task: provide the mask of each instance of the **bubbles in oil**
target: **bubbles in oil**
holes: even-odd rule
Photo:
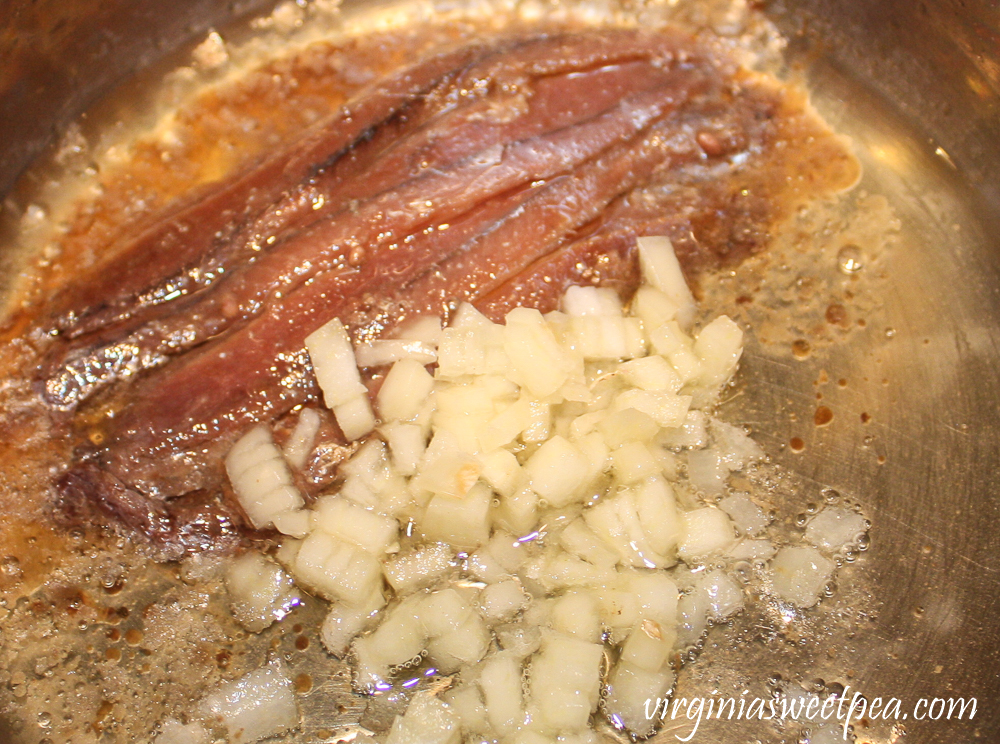
[[[863,255],[860,247],[855,244],[847,244],[838,251],[837,258],[837,263],[840,270],[844,273],[850,275],[858,273],[864,268]]]

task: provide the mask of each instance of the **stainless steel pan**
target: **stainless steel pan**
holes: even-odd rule
[[[766,4],[766,9],[789,39],[788,62],[805,76],[817,107],[836,129],[851,136],[866,170],[860,189],[887,197],[901,223],[897,243],[863,270],[881,272],[866,313],[866,328],[843,343],[816,348],[807,360],[797,360],[779,345],[755,344],[744,362],[741,393],[726,406],[732,419],[748,421],[773,459],[796,475],[783,487],[804,505],[832,488],[862,504],[873,522],[870,551],[842,575],[839,599],[826,610],[826,620],[845,632],[814,637],[803,647],[795,637],[753,632],[754,617],[744,617],[728,635],[720,635],[682,677],[680,690],[692,695],[773,690],[772,672],[809,673],[818,687],[849,686],[869,698],[901,698],[905,712],[920,699],[975,697],[979,706],[973,721],[866,720],[855,725],[858,742],[1000,742],[1000,6],[990,0],[785,0]],[[0,193],[8,192],[18,175],[63,126],[114,85],[213,27],[267,9],[264,0],[230,3],[201,0],[172,4],[143,0],[8,0],[0,6]],[[802,730],[715,722],[700,728],[702,740],[797,740]],[[41,732],[11,716],[0,720],[0,741],[38,741]],[[826,427],[812,425],[818,391],[836,416]],[[794,437],[802,439],[803,451],[788,445]],[[321,729],[313,725],[302,737],[308,739]],[[675,741],[669,729],[657,741]]]

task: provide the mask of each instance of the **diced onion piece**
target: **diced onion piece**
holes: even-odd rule
[[[707,614],[710,619],[717,622],[724,620],[737,612],[743,607],[744,599],[743,592],[733,579],[720,570],[716,570],[709,573],[700,580],[696,590],[702,593],[706,599]]]
[[[722,510],[706,507],[685,513],[681,516],[682,536],[678,549],[678,555],[687,563],[693,563],[724,551],[735,541],[734,527],[730,519]]]
[[[529,487],[524,487],[510,496],[502,496],[500,505],[495,514],[497,524],[508,531],[522,535],[528,533],[535,525],[538,508],[538,495]]]
[[[274,515],[273,520],[274,527],[283,534],[298,538],[302,538],[306,537],[311,528],[311,520],[310,513],[303,509],[296,509],[294,510],[285,510]]]
[[[422,427],[416,424],[392,422],[381,427],[380,431],[385,438],[390,450],[393,466],[400,475],[410,476],[416,473],[420,460],[425,452],[427,443]]]
[[[571,286],[564,292],[561,302],[563,311],[569,316],[607,316],[614,317],[621,316],[623,312],[621,301],[614,289],[588,286]]]
[[[656,435],[660,428],[650,415],[632,407],[626,407],[611,413],[604,417],[597,426],[599,430],[610,447],[617,448],[628,442],[648,442]]]
[[[450,548],[440,543],[433,543],[395,555],[383,565],[385,577],[398,596],[405,596],[424,586],[428,586],[450,570],[454,565],[454,556]]]
[[[636,319],[601,315],[588,315],[571,318],[569,322],[569,341],[572,349],[586,361],[630,359],[645,353],[645,343],[640,325]]]
[[[789,546],[779,550],[772,559],[770,564],[773,587],[777,596],[801,608],[811,607],[818,602],[834,570],[834,563],[813,547],[803,546]]]
[[[577,731],[586,729],[590,715],[596,707],[600,685],[600,669],[603,656],[603,645],[596,643],[590,643],[558,633],[550,633],[544,636],[540,652],[532,658],[529,673],[531,699],[537,705],[540,723],[553,731]]]
[[[482,592],[479,600],[480,608],[485,618],[492,623],[504,622],[509,620],[527,605],[529,598],[524,592],[519,581],[515,579],[510,579],[488,585]]]
[[[591,591],[580,591],[571,591],[552,601],[550,612],[550,621],[552,628],[558,632],[589,643],[601,643],[601,629],[599,611],[599,605],[596,597]]]
[[[487,486],[480,483],[471,488],[464,496],[458,498],[439,494],[433,496],[427,505],[423,518],[419,520],[419,528],[425,539],[447,543],[461,550],[473,549],[486,542],[490,532],[489,512],[493,496]]]
[[[663,357],[654,355],[631,360],[623,363],[618,367],[618,371],[631,386],[646,390],[678,393],[682,386],[682,382],[676,371]]]
[[[305,341],[319,386],[323,392],[327,408],[334,409],[355,399],[368,394],[361,380],[352,344],[345,328],[339,319],[335,318],[307,337]]]
[[[522,694],[522,664],[519,658],[508,652],[501,652],[494,655],[484,663],[479,679],[485,702],[488,721],[494,730],[501,736],[513,732],[524,724],[525,715]]]
[[[776,547],[768,539],[743,539],[730,548],[727,554],[730,558],[736,561],[766,560],[772,557],[776,551]]]
[[[369,398],[366,393],[349,400],[332,408],[337,423],[347,440],[352,441],[359,439],[373,430],[376,423]]]
[[[636,736],[642,738],[649,736],[654,730],[658,716],[647,717],[646,708],[652,711],[658,700],[664,700],[673,683],[673,671],[667,666],[654,672],[624,663],[618,663],[609,679],[609,693],[605,707],[612,720],[618,723]]]
[[[770,519],[759,506],[754,503],[747,494],[741,493],[725,497],[719,503],[720,508],[728,514],[741,534],[752,537],[760,533],[769,524]]]
[[[699,334],[694,344],[694,351],[701,362],[701,371],[696,383],[712,394],[730,379],[735,370],[742,352],[743,342],[743,332],[729,317],[722,315],[710,322]]]
[[[402,339],[419,341],[435,349],[440,341],[442,333],[441,319],[435,316],[427,315],[418,317],[400,327],[395,334],[398,338]]]
[[[480,456],[480,460],[482,464],[482,478],[499,494],[503,496],[511,496],[521,484],[521,480],[525,477],[516,456],[508,450],[502,449],[495,449]]]
[[[504,330],[504,349],[511,365],[510,378],[525,387],[537,398],[542,399],[556,392],[567,379],[572,365],[542,316],[537,310],[526,308],[516,308],[508,313]]]
[[[663,556],[672,557],[680,539],[683,528],[677,511],[673,489],[661,476],[646,479],[635,488],[635,500],[638,516],[648,543],[654,552]]]
[[[484,732],[489,726],[486,709],[480,689],[475,683],[469,683],[450,689],[443,694],[443,699],[452,709],[459,718],[463,731]]]
[[[351,646],[357,663],[356,685],[363,689],[371,689],[387,681],[391,667],[416,659],[425,648],[427,637],[423,626],[416,615],[422,599],[418,594],[405,599],[387,612],[383,621],[372,633],[357,637]]]
[[[616,478],[623,484],[632,484],[658,475],[660,471],[659,465],[646,446],[640,442],[629,442],[611,452],[612,465]]]
[[[663,292],[677,307],[676,317],[685,328],[693,321],[696,310],[696,303],[684,276],[670,240],[666,236],[639,237],[637,243],[641,269],[644,281]]]
[[[403,716],[397,716],[387,737],[386,744],[458,744],[461,740],[461,733],[458,716],[448,705],[427,693],[421,692],[414,696]]]
[[[549,439],[529,458],[524,468],[530,480],[532,490],[552,506],[561,507],[572,501],[578,490],[583,484],[589,465],[587,458],[572,444],[563,437],[556,435]]]
[[[655,621],[648,619],[644,619],[635,626],[622,647],[620,655],[620,662],[648,671],[657,672],[663,667],[672,651],[676,637],[676,631],[674,627],[665,628]]]
[[[241,505],[246,512],[255,528],[262,529],[272,526],[274,516],[282,512],[301,508],[304,502],[300,493],[294,486],[290,472],[281,452],[272,440],[270,430],[265,426],[259,424],[237,441],[228,454],[225,462],[228,475]]]
[[[299,580],[327,597],[353,603],[365,602],[381,586],[381,567],[377,559],[370,553],[357,546],[319,530],[314,530],[300,545],[296,555],[292,573]]]
[[[805,536],[806,540],[820,548],[832,552],[840,551],[846,547],[854,545],[867,529],[865,519],[862,515],[848,509],[827,506],[821,512],[811,519],[806,527]]]
[[[438,431],[429,444],[420,463],[417,474],[412,481],[412,487],[456,498],[464,497],[478,480],[482,469],[478,460],[463,450],[457,437],[446,431]]]
[[[316,501],[312,511],[315,527],[344,541],[355,545],[376,556],[385,553],[398,539],[398,522],[394,519],[364,508],[346,499],[336,496],[324,496]]]
[[[377,339],[367,343],[358,345],[355,349],[355,355],[358,366],[365,368],[370,368],[390,365],[404,359],[410,359],[423,365],[430,364],[436,361],[437,355],[434,348],[418,340],[398,339]]]
[[[298,726],[298,712],[290,681],[281,663],[271,663],[232,682],[223,685],[219,690],[203,699],[199,707],[207,717],[220,719],[228,733],[229,740],[236,742],[253,742],[283,733]]]
[[[609,568],[615,565],[619,559],[618,553],[607,546],[586,524],[583,519],[577,518],[568,525],[559,535],[559,544],[566,551],[597,566]]]
[[[344,657],[352,640],[372,622],[375,615],[384,605],[385,601],[380,591],[376,591],[366,601],[356,604],[337,602],[332,604],[321,627],[321,639],[325,648],[332,654],[340,658]]]
[[[690,451],[687,458],[688,462],[688,478],[693,486],[705,494],[716,496],[724,492],[726,479],[730,472],[723,462],[719,452],[714,448]]]
[[[699,449],[708,445],[708,439],[707,420],[705,414],[699,410],[690,410],[687,415],[684,422],[679,428],[665,429],[657,436],[656,441],[665,447]]]
[[[236,620],[248,630],[256,634],[286,616],[300,601],[291,578],[275,563],[256,552],[249,552],[237,558],[228,566],[225,577],[226,586],[230,599],[230,608]]]
[[[501,374],[507,371],[509,363],[504,347],[504,329],[502,325],[492,323],[470,305],[464,303],[458,311],[452,325],[444,330],[438,349],[438,361],[437,376],[441,379],[457,379],[468,375]]]
[[[661,326],[648,330],[648,335],[650,342],[657,353],[667,359],[683,382],[687,382],[698,378],[701,373],[701,361],[693,350],[693,342],[684,332],[676,321],[669,321]]]
[[[199,723],[193,722],[186,725],[175,719],[167,719],[161,724],[159,733],[154,740],[154,744],[209,744],[209,735],[205,728]]]
[[[395,363],[386,376],[377,396],[377,403],[380,416],[385,420],[407,421],[415,418],[433,389],[434,381],[421,362],[410,359],[405,359]]]
[[[691,403],[691,397],[679,395],[663,391],[650,391],[634,389],[621,393],[616,399],[613,405],[615,412],[631,408],[646,414],[661,427],[675,427],[683,425]]]
[[[659,289],[648,285],[643,285],[637,291],[632,301],[630,310],[632,315],[639,318],[646,329],[657,328],[670,321],[675,320],[679,309],[678,305]]]
[[[305,466],[312,451],[321,425],[321,419],[319,413],[311,408],[303,408],[298,417],[296,425],[289,439],[284,448],[284,455],[287,462],[296,470],[300,470]]]

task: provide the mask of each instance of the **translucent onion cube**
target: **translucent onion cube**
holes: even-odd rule
[[[367,392],[338,405],[332,407],[333,413],[339,427],[348,441],[356,441],[373,430],[376,422]]]
[[[674,626],[664,627],[652,619],[644,619],[636,625],[623,645],[620,654],[620,661],[634,667],[648,671],[657,672],[663,667],[672,651],[676,637],[676,630]]]
[[[159,733],[154,740],[154,744],[209,744],[209,735],[205,728],[199,723],[195,722],[186,725],[175,719],[167,719],[161,724]]]
[[[561,300],[562,309],[568,316],[621,316],[623,311],[621,301],[614,289],[588,286],[571,286],[566,289]]]
[[[510,378],[529,390],[534,397],[541,399],[555,393],[567,379],[572,365],[542,316],[537,310],[526,308],[516,308],[508,313],[504,330],[504,349],[510,361]]]
[[[612,721],[621,725],[638,737],[647,737],[654,731],[658,720],[657,716],[647,717],[647,706],[651,714],[658,701],[664,700],[673,683],[673,673],[668,665],[655,672],[619,662],[609,678],[609,694],[605,706]]]
[[[522,660],[509,652],[498,652],[484,663],[479,679],[479,684],[484,696],[488,721],[493,729],[500,735],[511,733],[524,724],[525,715],[522,696]]]
[[[552,506],[558,507],[563,506],[572,501],[578,489],[583,483],[589,469],[589,461],[576,447],[563,437],[556,435],[543,444],[529,459],[525,465],[525,470],[530,480],[532,490]]]
[[[614,412],[631,408],[646,414],[661,427],[677,427],[683,425],[691,404],[691,397],[679,395],[664,391],[652,391],[633,389],[621,393],[615,400],[613,407]]]
[[[291,577],[274,562],[255,552],[248,552],[237,558],[226,568],[225,581],[230,600],[230,609],[239,623],[252,632],[260,632],[285,616],[300,602]]]
[[[599,643],[601,639],[600,607],[596,595],[589,591],[581,590],[568,592],[552,601],[549,613],[551,626],[556,631],[589,643]]]
[[[377,403],[379,414],[383,420],[407,421],[416,417],[433,389],[434,382],[433,378],[419,361],[411,359],[405,359],[395,363],[387,374],[377,396]]]
[[[367,601],[357,604],[338,602],[332,604],[321,626],[321,639],[324,646],[331,654],[341,659],[345,656],[352,640],[370,624],[378,611],[384,606],[385,602],[381,592],[374,592]]]
[[[867,528],[865,518],[860,514],[845,508],[827,506],[818,514],[812,518],[806,527],[805,536],[806,540],[820,548],[832,552],[836,552],[857,543],[858,539],[863,535]]]
[[[353,544],[376,556],[384,553],[398,540],[398,524],[396,520],[353,503],[347,499],[337,496],[324,496],[315,502],[312,513],[315,527],[342,540]]]
[[[250,430],[233,445],[225,459],[226,470],[238,499],[256,529],[264,529],[273,525],[274,517],[280,513],[300,509],[304,503],[301,494],[294,485],[291,473],[281,451],[274,443],[269,429],[263,425],[258,425]]]
[[[431,584],[454,567],[454,555],[449,547],[441,543],[426,544],[395,555],[383,564],[383,569],[386,579],[398,595],[404,596],[418,589]]]
[[[590,643],[558,633],[550,633],[544,637],[540,652],[532,658],[529,670],[531,698],[538,708],[540,722],[554,731],[575,731],[587,729],[590,716],[596,708],[600,684],[600,671],[603,655],[603,644]]]
[[[620,365],[618,371],[630,385],[644,390],[663,391],[678,393],[682,386],[682,382],[676,371],[663,357],[654,355],[631,360]]]
[[[481,483],[470,489],[464,496],[457,498],[445,495],[436,495],[431,498],[419,523],[419,529],[426,540],[447,543],[457,549],[467,550],[478,547],[488,540],[490,531],[490,523],[489,514],[493,496],[489,488]]]
[[[298,712],[290,681],[282,665],[278,663],[272,663],[224,685],[220,689],[204,698],[199,707],[206,716],[221,721],[228,733],[230,741],[253,742],[283,733],[298,726]]]
[[[482,614],[489,622],[494,623],[504,622],[510,620],[528,604],[529,598],[525,593],[519,581],[515,579],[508,579],[485,587],[480,595],[479,603]]]
[[[744,535],[753,537],[761,532],[770,522],[768,515],[750,499],[749,494],[739,493],[724,497],[719,503],[720,508],[728,514],[739,531]]]
[[[733,524],[725,512],[714,508],[706,507],[685,513],[681,516],[682,536],[678,549],[678,554],[686,563],[693,563],[724,551],[735,541],[735,532]]]
[[[679,309],[678,305],[659,289],[648,285],[643,285],[637,291],[632,300],[630,310],[631,314],[641,320],[645,328],[650,329],[657,328],[670,321],[675,320]]]
[[[461,737],[459,718],[448,705],[427,693],[418,693],[414,697],[403,716],[397,716],[387,737],[386,744],[459,744]]]
[[[351,342],[346,330],[340,320],[335,318],[307,337],[305,342],[318,384],[323,392],[327,407],[333,409],[361,396],[367,396],[367,391],[361,381],[360,375]]]
[[[640,237],[637,241],[641,270],[645,282],[664,293],[677,307],[677,317],[685,327],[693,320],[696,309],[695,301],[684,276],[670,240],[663,235],[653,237]]]
[[[805,546],[789,546],[779,550],[772,559],[770,565],[773,587],[777,596],[801,608],[807,608],[817,604],[834,571],[834,562],[822,555],[816,548]]]
[[[357,546],[316,529],[301,544],[295,557],[293,574],[296,578],[325,596],[334,599],[340,599],[350,603],[360,603],[368,599],[374,591],[380,588],[382,575],[380,563],[372,554]]]
[[[701,362],[701,371],[697,380],[698,384],[710,390],[719,388],[730,379],[735,370],[742,353],[743,343],[743,332],[728,316],[722,315],[711,321],[699,334],[695,341],[693,350]]]

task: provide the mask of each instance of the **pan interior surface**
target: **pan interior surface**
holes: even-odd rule
[[[844,17],[847,37],[865,21],[895,27],[906,3],[886,3],[883,16],[863,17],[851,3],[803,3],[768,9],[791,40],[789,59],[793,74],[804,76],[816,108],[833,129],[849,137],[865,171],[861,183],[839,203],[796,215],[772,255],[750,262],[705,288],[707,306],[738,296],[745,284],[761,299],[725,308],[752,332],[734,393],[721,408],[725,420],[746,423],[775,465],[757,476],[781,504],[780,515],[791,522],[827,499],[859,504],[872,523],[869,549],[839,573],[839,587],[814,612],[791,618],[767,604],[712,632],[705,647],[678,678],[677,697],[767,697],[793,683],[817,692],[859,691],[867,698],[899,698],[906,712],[920,699],[976,698],[980,707],[973,721],[864,720],[853,725],[859,742],[1000,740],[1000,717],[989,705],[1000,698],[1000,571],[995,564],[1000,548],[1000,338],[1000,208],[997,140],[982,141],[999,120],[996,52],[962,77],[960,64],[940,69],[943,81],[963,80],[950,116],[966,120],[968,131],[950,130],[948,116],[921,113],[934,96],[907,104],[889,94],[888,68],[850,56],[854,47],[822,41],[824,25]],[[287,741],[349,741],[353,723],[391,722],[392,702],[373,707],[351,694],[349,672],[326,656],[316,635],[324,608],[309,600],[275,631],[250,637],[229,618],[214,616],[210,638],[201,619],[222,591],[210,565],[148,567],[142,581],[126,580],[132,567],[121,561],[97,562],[86,575],[98,594],[77,593],[58,582],[34,597],[20,597],[0,606],[0,647],[18,642],[25,619],[37,614],[41,627],[79,623],[80,637],[65,647],[39,654],[31,667],[0,669],[0,739],[15,744],[54,741],[56,699],[113,678],[124,646],[128,664],[150,665],[143,649],[191,644],[215,658],[223,678],[273,651],[291,660],[304,726]],[[811,729],[805,724],[704,719],[693,740],[799,742]],[[113,728],[101,724],[128,713],[122,701],[89,696],[87,718],[70,722],[80,741],[114,741]],[[691,733],[691,720],[668,721],[651,742],[668,743]],[[171,627],[171,637],[143,637],[143,606]],[[982,34],[1000,35],[997,19],[976,6]],[[934,42],[966,60],[960,33]],[[812,231],[815,254],[804,258],[795,231]],[[906,55],[919,55],[918,35],[894,55],[904,70]],[[908,24],[941,29],[927,13],[909,16]],[[53,673],[66,676],[48,686],[52,699],[35,694]],[[932,79],[901,81],[898,88],[935,85]],[[170,658],[173,675],[187,672],[180,655]],[[96,655],[105,658],[94,666],[73,661]],[[833,414],[820,424],[820,406]]]

